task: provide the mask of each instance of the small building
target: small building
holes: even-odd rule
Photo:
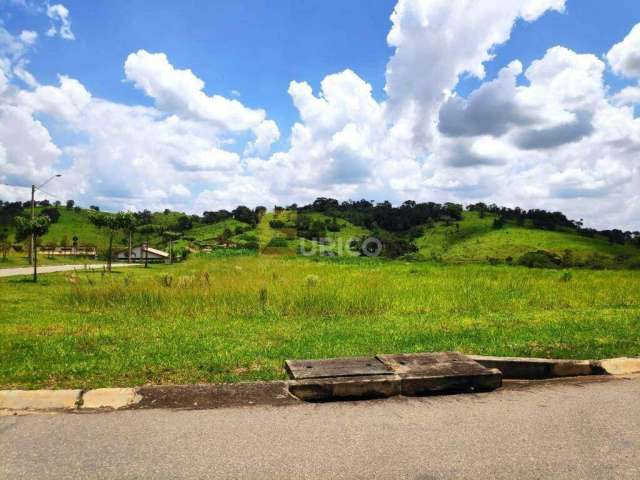
[[[65,256],[84,257],[97,258],[97,251],[96,247],[91,246],[87,246],[59,247],[52,245],[47,245],[39,247],[39,251],[51,257],[54,256]]]
[[[163,262],[168,263],[170,259],[169,253],[150,247],[144,244],[132,248],[131,255],[131,262],[142,263],[146,261],[150,263],[158,263]],[[128,261],[128,250],[118,253],[117,258],[118,261]]]

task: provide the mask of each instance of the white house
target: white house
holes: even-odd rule
[[[131,262],[144,262],[146,261],[156,263],[163,262],[168,263],[170,260],[169,253],[150,247],[144,244],[132,248],[131,257]],[[126,250],[117,254],[117,261],[128,261],[128,250]]]

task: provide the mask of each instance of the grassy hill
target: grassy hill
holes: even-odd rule
[[[477,211],[465,211],[460,222],[440,222],[424,226],[423,234],[413,241],[421,259],[455,264],[476,263],[515,263],[528,252],[543,250],[556,254],[578,266],[582,265],[594,268],[629,267],[638,268],[640,264],[640,249],[630,245],[611,244],[602,236],[589,237],[580,235],[572,230],[549,231],[537,229],[530,225],[519,226],[514,223],[507,223],[501,228],[494,228],[495,216],[488,214],[481,216]],[[339,231],[327,230],[322,241],[304,238],[303,233],[296,228],[297,212],[285,210],[264,215],[256,228],[234,219],[228,219],[212,224],[195,222],[192,228],[183,232],[183,238],[174,244],[178,248],[190,246],[196,248],[216,245],[226,229],[232,233],[228,240],[234,244],[259,250],[262,254],[281,255],[350,255],[349,246],[351,239],[371,235],[370,231],[341,218],[336,219],[322,213],[304,212],[310,223],[338,221]],[[108,239],[107,233],[93,226],[88,219],[90,210],[59,207],[60,217],[41,240],[41,244],[70,245],[76,235],[80,245],[96,245],[100,253],[106,250]],[[165,228],[174,228],[182,212],[155,212],[151,216],[152,223]],[[26,264],[26,252],[12,252],[6,266]],[[126,248],[125,235],[119,232],[113,242],[116,249]],[[152,235],[150,244],[160,248],[168,247],[160,235]],[[145,241],[141,235],[134,235],[134,243]],[[13,227],[9,226],[10,238],[13,239]]]
[[[611,244],[601,236],[589,237],[580,235],[573,231],[552,231],[536,229],[530,226],[518,226],[514,224],[508,224],[498,229],[493,229],[494,216],[488,214],[483,218],[476,212],[464,212],[463,219],[459,222],[448,225],[441,223],[426,229],[424,234],[415,241],[421,255],[427,258],[453,263],[514,262],[528,252],[543,250],[565,257],[569,256],[576,264],[592,262],[606,267],[616,263],[625,266],[634,266],[640,264],[640,249],[627,245]]]
[[[330,252],[334,254],[344,256],[349,254],[349,247],[351,240],[356,238],[371,235],[370,231],[362,227],[353,224],[345,219],[339,218],[337,222],[341,229],[338,232],[326,231],[326,239],[327,243],[320,244],[312,240],[305,248],[315,248],[319,253]],[[331,220],[331,217],[321,213],[312,212],[305,214],[309,216],[312,221],[317,221],[326,222]]]

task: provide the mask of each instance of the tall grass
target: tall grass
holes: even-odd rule
[[[383,262],[360,263],[357,269],[344,262],[309,262],[295,259],[253,258],[243,257],[211,263],[200,261],[197,268],[151,276],[133,275],[107,277],[98,281],[80,276],[62,291],[65,302],[81,311],[107,311],[122,307],[139,314],[164,315],[196,315],[205,312],[216,317],[241,317],[268,314],[278,316],[310,316],[331,317],[376,314],[395,314],[408,315],[425,313],[482,315],[487,313],[586,308],[610,308],[637,307],[640,303],[640,282],[632,281],[639,276],[631,272],[607,272],[575,271],[568,280],[561,271],[534,271],[522,268],[469,266],[454,268],[427,266],[395,265]]]
[[[214,258],[202,255],[175,266],[158,265],[107,274],[95,272],[44,276],[38,285],[14,279],[0,279],[0,386],[9,388],[126,386],[147,383],[188,383],[283,378],[282,362],[286,358],[315,358],[397,352],[454,350],[482,354],[597,358],[640,354],[640,271],[576,271],[564,272],[501,266],[447,266],[354,258],[314,259],[258,255]]]

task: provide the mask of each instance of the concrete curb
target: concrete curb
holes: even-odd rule
[[[84,391],[79,389],[63,390],[0,390],[0,411],[68,411],[82,412],[127,409],[166,408],[217,408],[222,406],[263,405],[288,405],[299,401],[287,394],[287,389],[294,395],[317,401],[329,398],[352,399],[355,391],[358,398],[387,397],[402,394],[422,394],[423,390],[434,391],[434,386],[426,379],[415,380],[409,376],[403,379],[401,375],[381,375],[379,380],[369,376],[332,379],[312,379],[284,382],[244,382],[233,384],[176,385],[127,388],[106,388]],[[536,380],[555,378],[600,375],[614,376],[640,374],[640,357],[624,357],[600,360],[566,360],[533,358],[469,356],[486,368],[499,370],[505,379]],[[471,385],[478,390],[491,389],[499,386],[497,376],[489,375],[483,383]],[[470,382],[461,377],[461,386],[468,387]]]
[[[496,368],[502,372],[503,378],[508,379],[546,379],[550,378],[605,374],[606,372],[594,362],[589,360],[569,360],[534,358],[512,357],[500,357],[473,355],[469,355],[469,357],[487,368]]]
[[[137,404],[142,400],[142,396],[138,394],[138,389],[134,388],[104,388],[86,391],[82,396],[80,409],[102,409],[106,408],[113,409],[118,409],[128,407]]]
[[[612,375],[622,375],[640,373],[640,357],[618,357],[620,358],[607,359],[593,362],[606,373]]]
[[[514,379],[531,380],[592,375],[622,375],[640,373],[640,357],[624,357],[601,360],[572,360],[537,358],[515,357],[503,357],[468,355],[468,357],[488,368],[496,368],[502,372],[503,378],[508,379]]]
[[[75,390],[16,390],[0,391],[0,409],[13,410],[71,410],[78,407],[81,397],[82,392],[79,388]]]

